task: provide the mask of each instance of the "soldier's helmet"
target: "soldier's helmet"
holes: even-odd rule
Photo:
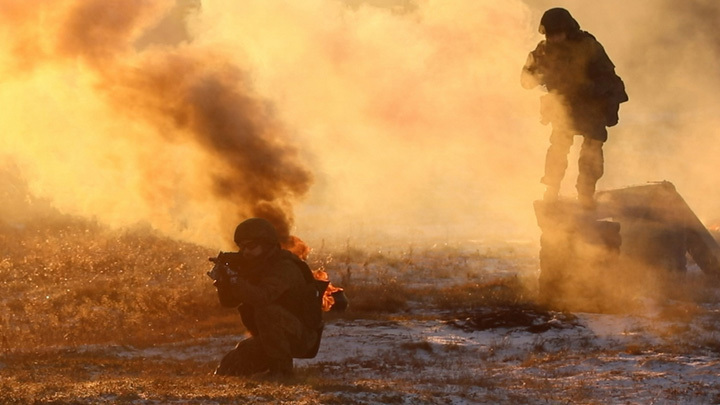
[[[250,240],[266,244],[279,244],[279,239],[276,229],[268,220],[261,218],[251,218],[244,221],[237,226],[234,235],[234,242],[239,245],[241,241],[246,241]]]
[[[565,8],[553,8],[546,11],[543,15],[540,21],[539,32],[544,35],[552,35],[564,32],[568,34],[571,34],[580,30],[580,27],[578,23]]]

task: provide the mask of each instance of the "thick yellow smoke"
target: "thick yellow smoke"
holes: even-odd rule
[[[531,201],[542,196],[540,181],[549,128],[538,124],[538,91],[524,91],[519,84],[520,67],[541,37],[536,30],[541,13],[550,6],[565,6],[605,47],[629,90],[630,102],[621,106],[619,126],[611,129],[606,151],[606,175],[598,185],[600,189],[665,179],[671,181],[702,218],[713,217],[716,208],[711,156],[720,146],[711,136],[716,118],[709,113],[718,102],[711,72],[717,57],[711,32],[695,21],[718,8],[709,2],[702,10],[667,13],[674,3],[658,0],[641,8],[614,1],[592,4],[572,2],[465,0],[461,1],[417,0],[414,7],[385,7],[399,2],[320,0],[209,1],[147,2],[143,1],[42,0],[0,4],[0,123],[0,151],[18,160],[35,193],[49,197],[60,210],[94,217],[117,226],[144,221],[169,234],[213,247],[227,240],[236,222],[244,216],[270,211],[304,239],[395,236],[404,239],[537,235]],[[572,155],[566,193],[573,193]],[[167,15],[185,29],[168,30]],[[193,5],[178,13],[177,4]]]
[[[298,140],[307,152],[317,180],[308,199],[299,207],[298,224],[302,236],[327,232],[340,238],[393,236],[406,239],[478,235],[507,230],[517,231],[517,223],[534,228],[530,203],[540,191],[538,183],[545,139],[537,136],[536,98],[519,87],[519,70],[536,37],[529,29],[529,10],[520,2],[465,1],[452,3],[436,1],[420,2],[413,12],[398,15],[385,8],[365,5],[353,10],[336,1],[308,1],[289,6],[283,2],[241,2],[213,9],[209,2],[202,12],[217,23],[197,36],[243,50],[241,57],[253,65],[253,76],[264,94],[272,94],[283,119],[298,131]]]
[[[288,236],[293,220],[292,202],[307,192],[313,176],[299,160],[297,148],[292,145],[285,128],[262,97],[254,91],[245,72],[220,49],[186,44],[138,46],[138,39],[170,9],[171,3],[132,1],[110,3],[86,0],[31,4],[32,12],[22,9],[24,18],[17,18],[5,37],[9,77],[16,76],[17,88],[7,92],[5,104],[17,103],[16,112],[8,115],[7,154],[21,156],[22,164],[37,172],[35,189],[53,199],[61,210],[95,216],[117,225],[145,221],[171,235],[206,243],[220,240],[218,228],[250,216],[263,216],[274,222],[282,236]],[[40,51],[28,55],[19,36]],[[8,6],[8,16],[18,12]]]

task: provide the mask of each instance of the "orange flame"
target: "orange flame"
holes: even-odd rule
[[[332,284],[329,279],[329,274],[321,268],[312,271],[315,279],[323,281],[328,281],[329,283],[323,297],[323,311],[330,311],[335,302],[335,300],[332,294],[339,291],[343,291],[342,287],[337,287]],[[291,235],[286,242],[282,244],[282,248],[287,250],[294,254],[304,261],[306,261],[311,249],[306,243],[296,236]]]
[[[306,243],[296,236],[290,235],[288,239],[282,244],[282,248],[289,251],[297,256],[304,261],[306,261],[311,249]]]

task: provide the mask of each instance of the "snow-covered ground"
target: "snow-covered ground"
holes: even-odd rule
[[[300,375],[315,375],[326,381],[336,381],[338,389],[331,394],[343,403],[382,404],[391,403],[413,404],[520,403],[658,403],[705,404],[720,403],[720,306],[697,306],[691,319],[663,320],[650,309],[646,315],[578,314],[547,313],[556,317],[540,321],[540,328],[523,326],[474,330],[467,317],[458,317],[451,313],[439,313],[434,317],[404,317],[396,319],[335,319],[327,323],[321,350],[315,359],[294,361]],[[236,343],[236,335],[141,350],[119,349],[118,355],[147,358],[158,357],[192,358],[209,362],[218,359]]]
[[[550,402],[641,403],[718,403],[720,399],[720,342],[716,333],[720,318],[716,307],[712,327],[699,318],[689,324],[659,321],[652,317],[620,315],[578,314],[574,322],[559,321],[544,332],[534,333],[523,327],[473,331],[460,329],[457,323],[445,320],[401,321],[338,321],[328,325],[322,350],[315,359],[299,361],[299,366],[319,366],[328,375],[374,387],[385,396],[397,381],[404,387],[396,390],[405,403],[425,402],[438,403],[538,403]],[[363,399],[373,403],[374,394],[363,393]],[[349,401],[361,399],[350,394],[346,394]],[[676,328],[678,335],[671,334]]]
[[[519,327],[473,330],[467,324],[467,318],[459,318],[447,313],[438,315],[436,319],[403,318],[395,320],[339,319],[328,322],[320,352],[315,359],[295,360],[296,367],[301,374],[318,376],[327,381],[337,381],[338,391],[331,394],[345,403],[381,404],[392,403],[412,404],[521,403],[656,403],[707,404],[720,403],[720,307],[707,307],[689,321],[663,321],[653,315],[563,314],[542,323],[543,328]],[[116,355],[147,358],[160,357],[212,361],[219,358],[236,343],[237,336],[216,338],[142,350],[118,349]]]
[[[333,397],[335,403],[387,404],[560,403],[652,403],[707,404],[720,403],[720,300],[712,299],[701,302],[640,297],[633,311],[625,314],[565,313],[518,307],[504,307],[457,311],[430,309],[414,302],[407,311],[374,317],[340,316],[327,321],[320,351],[316,358],[294,361],[299,374],[324,381],[324,395]],[[147,358],[160,357],[190,358],[211,363],[230,350],[240,337],[225,336],[140,350],[118,348],[116,355]],[[533,266],[532,259],[512,249],[500,254],[478,254],[474,265],[463,258],[463,282],[490,273],[504,275]],[[422,286],[422,272],[439,264],[424,254],[414,258],[413,268],[391,275],[401,281],[413,279]],[[478,321],[482,316],[502,313],[505,319],[514,320],[529,316],[530,322],[488,325]],[[355,271],[355,278],[363,272]]]

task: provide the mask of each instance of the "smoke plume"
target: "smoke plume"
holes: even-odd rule
[[[246,74],[223,53],[205,47],[186,44],[172,47],[150,45],[138,50],[134,41],[169,8],[169,4],[158,7],[159,2],[132,1],[112,2],[85,0],[28,4],[26,9],[15,6],[6,8],[7,17],[21,15],[14,30],[7,35],[6,41],[18,64],[14,74],[40,80],[43,68],[69,75],[71,79],[87,80],[82,89],[64,89],[69,92],[88,90],[93,103],[103,103],[104,119],[123,128],[96,129],[105,124],[91,113],[63,117],[75,126],[92,121],[91,133],[69,133],[59,149],[75,148],[84,137],[93,137],[94,144],[78,156],[86,170],[73,172],[57,186],[72,187],[74,182],[88,182],[95,173],[95,154],[111,154],[108,160],[117,162],[93,193],[104,193],[117,187],[121,189],[112,191],[116,198],[140,199],[147,212],[133,220],[146,220],[170,233],[194,226],[188,223],[195,214],[227,221],[225,228],[229,229],[245,216],[262,216],[272,221],[283,237],[288,237],[293,220],[292,202],[308,192],[312,177],[288,139],[288,131],[275,115],[270,105],[254,92]],[[208,193],[206,198],[219,200],[205,208],[216,212],[204,213],[189,211],[188,202],[196,201],[198,193]],[[41,35],[24,34],[32,44],[13,44],[9,34],[38,31]],[[41,153],[31,164],[41,171],[47,170],[51,159]],[[131,188],[113,178],[134,170],[135,184]],[[42,141],[56,136],[61,129],[33,135]],[[121,150],[112,150],[118,136],[124,144]],[[189,149],[167,155],[167,147]],[[24,49],[40,50],[30,56]],[[136,162],[126,162],[128,153]],[[51,21],[41,21],[48,15]]]
[[[718,80],[711,73],[718,62],[718,38],[711,27],[720,7],[708,0],[684,4],[663,0],[631,5],[616,0],[588,4],[569,1],[405,0],[210,1],[160,1],[38,0],[0,4],[0,93],[1,151],[16,158],[35,194],[51,199],[57,208],[121,226],[142,221],[175,236],[213,246],[228,239],[238,220],[251,215],[273,216],[284,234],[294,233],[310,240],[395,237],[405,241],[520,236],[534,241],[538,233],[531,202],[542,195],[541,177],[550,128],[539,124],[538,101],[540,90],[526,91],[519,84],[520,68],[541,37],[537,30],[540,17],[548,7],[563,6],[602,43],[626,86],[630,101],[621,105],[619,125],[611,129],[605,148],[606,173],[597,186],[601,190],[658,180],[670,180],[703,221],[717,217],[719,192],[711,175],[720,145],[711,135],[717,126]],[[574,194],[574,155],[562,191]]]

